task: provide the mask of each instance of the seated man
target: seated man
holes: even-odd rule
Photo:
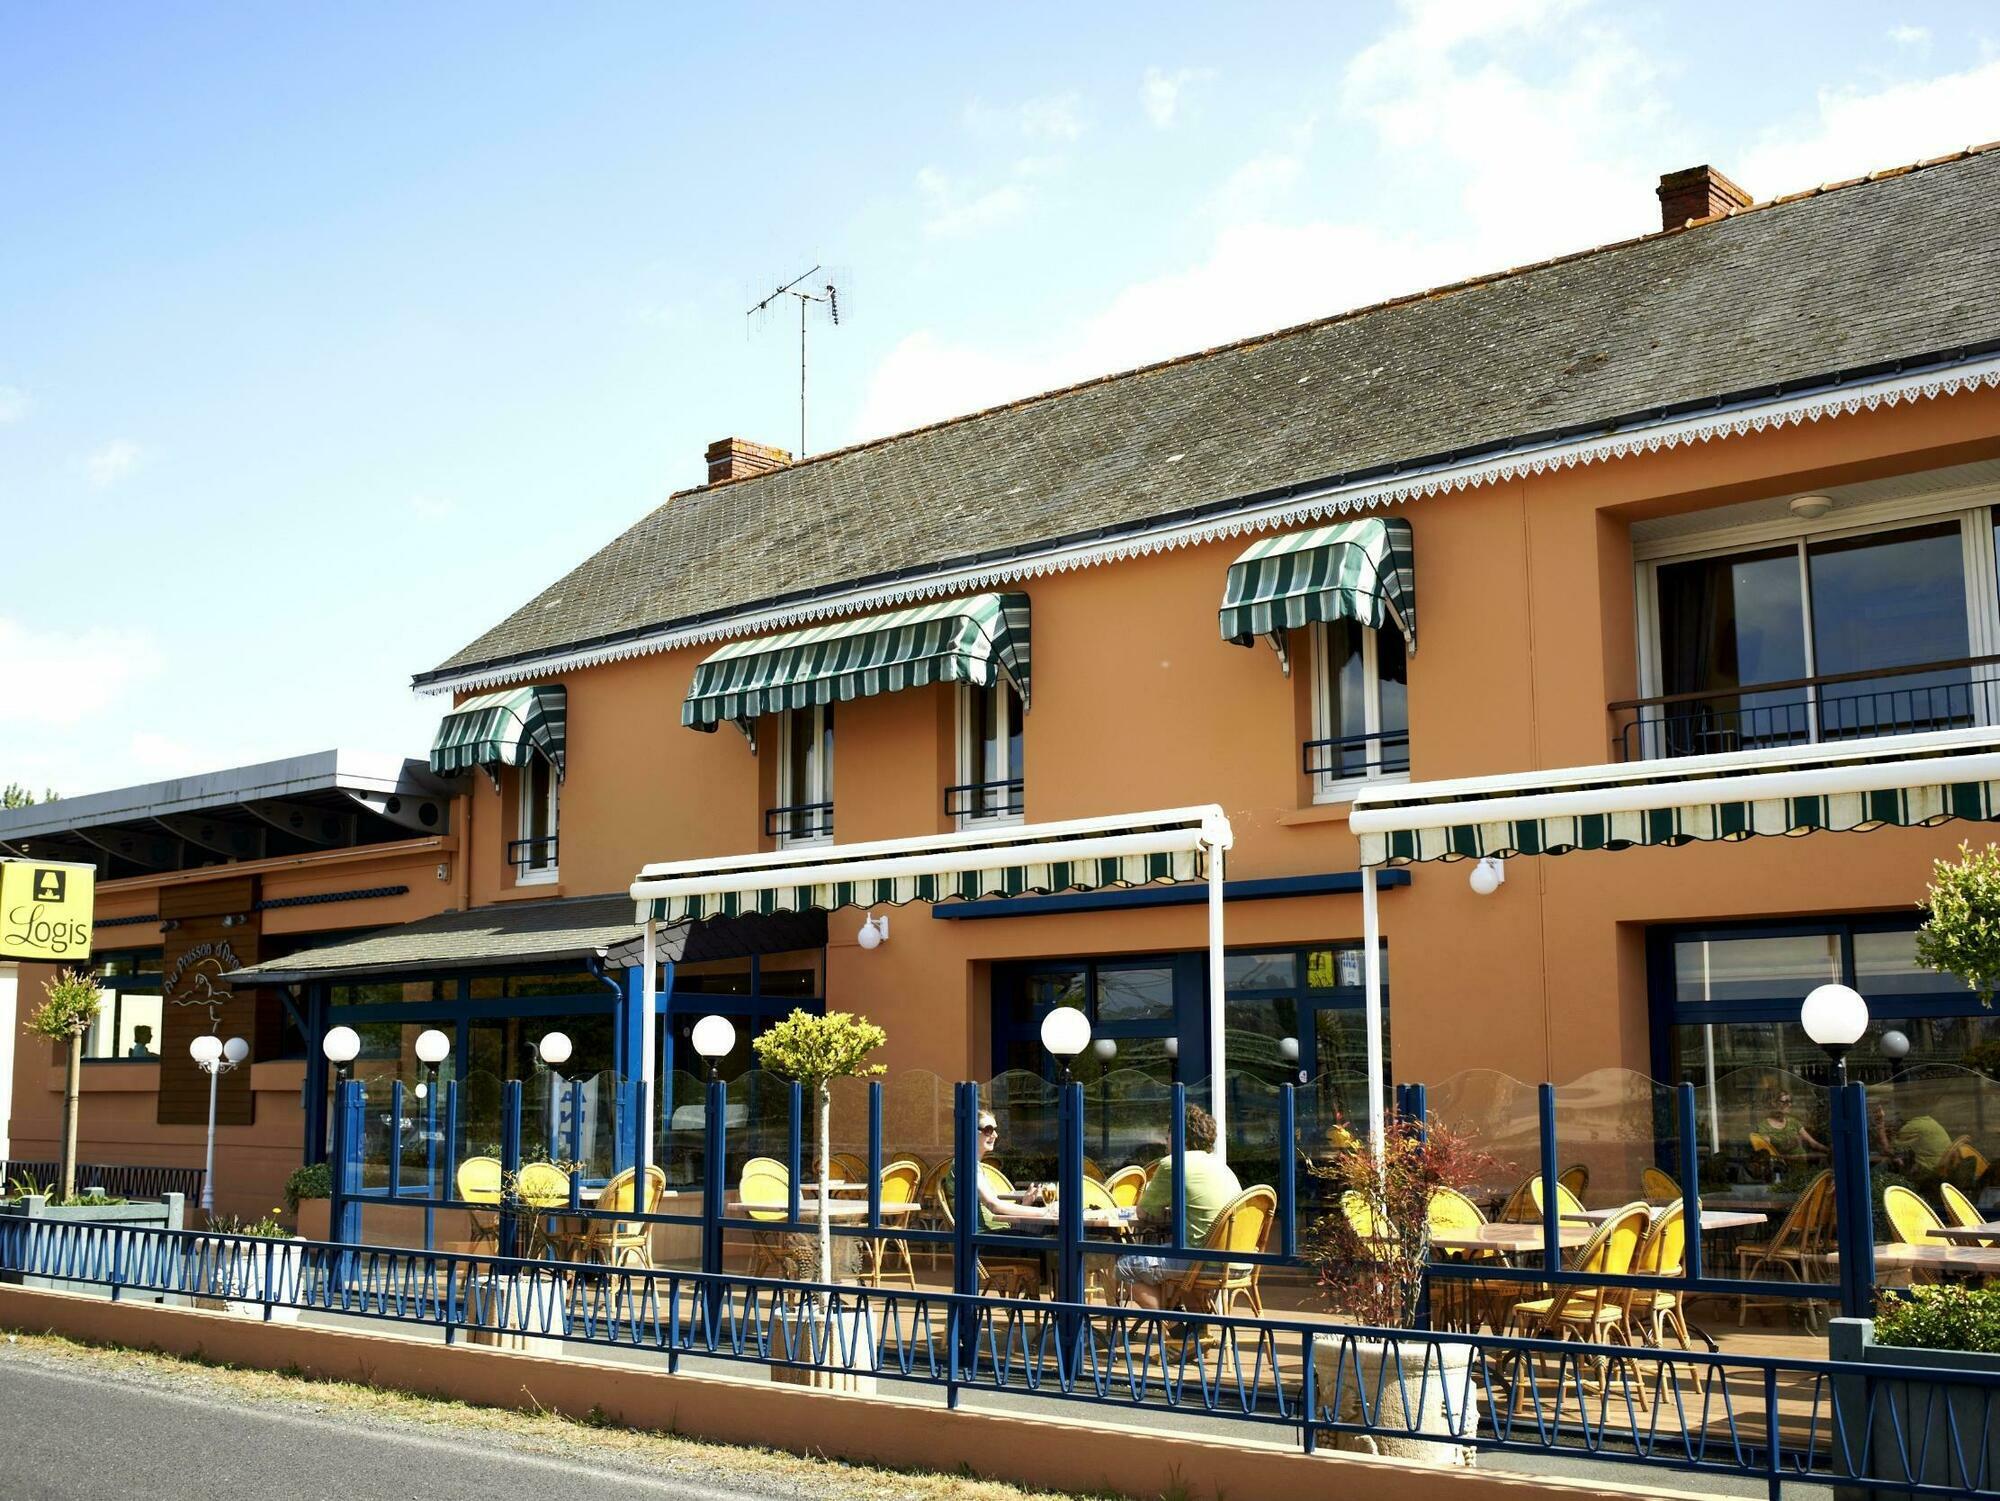
[[[1213,1155],[1216,1133],[1214,1118],[1200,1106],[1188,1104],[1185,1115],[1186,1243],[1190,1248],[1202,1245],[1220,1212],[1242,1192],[1240,1183],[1227,1164]],[[1193,1263],[1184,1259],[1148,1254],[1133,1254],[1119,1258],[1114,1269],[1132,1305],[1155,1311],[1163,1306],[1164,1287],[1181,1279]],[[1170,1237],[1174,1188],[1173,1164],[1164,1159],[1141,1194],[1134,1229],[1162,1238]]]

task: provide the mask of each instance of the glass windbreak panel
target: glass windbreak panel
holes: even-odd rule
[[[1828,1091],[1794,1072],[1762,1067],[1727,1072],[1696,1089],[1696,1160],[1705,1214],[1752,1217],[1748,1228],[1716,1230],[1704,1237],[1705,1270],[1711,1275],[1822,1283],[1837,1280],[1836,1266],[1829,1258],[1837,1245],[1837,1227],[1827,1144],[1831,1138]],[[1747,1315],[1785,1329],[1795,1322],[1799,1304],[1751,1298]],[[1775,1241],[1789,1249],[1778,1259],[1765,1256],[1762,1249]]]
[[[1229,1080],[1248,1079],[1270,1087],[1297,1081],[1300,1051],[1297,1002],[1290,997],[1258,1000],[1224,1000],[1226,1076]]]
[[[1311,1037],[1314,1053],[1308,1065],[1323,1089],[1335,1089],[1341,1099],[1359,1102],[1359,1114],[1365,1119],[1366,1027],[1365,1013],[1357,1008],[1315,1007],[1311,1012]],[[1389,1056],[1390,1018],[1385,1007],[1383,1019],[1383,1050],[1385,1059]]]
[[[1648,1173],[1677,1162],[1677,1104],[1673,1090],[1638,1072],[1609,1067],[1593,1071],[1555,1089],[1558,1180],[1589,1210],[1612,1210],[1651,1198],[1665,1187]],[[1676,1266],[1662,1269],[1669,1276],[1682,1269]]]
[[[1723,1004],[1733,1002],[1789,1003],[1799,1001],[1816,986],[1841,981],[1841,966],[1838,935],[1830,933],[1733,938],[1681,939],[1674,946],[1676,1000],[1681,1004]]]
[[[1230,954],[1225,957],[1225,992],[1230,992],[1290,989],[1297,984],[1297,956],[1291,949],[1259,954]]]
[[[1325,623],[1322,659],[1322,691],[1325,710],[1324,734],[1337,741],[1317,764],[1324,766],[1328,777],[1337,779],[1366,776],[1373,749],[1367,740],[1367,689],[1362,630],[1353,621],[1339,620]]]
[[[656,1093],[652,1159],[667,1176],[668,1185],[685,1194],[690,1191],[700,1195],[704,1186],[705,1116],[706,1083],[696,1074],[677,1068],[661,1079]],[[676,1203],[671,1208],[678,1213],[682,1206]]]
[[[502,1081],[496,1076],[485,1070],[473,1070],[460,1083],[457,1096],[459,1137],[457,1153],[462,1165],[467,1158],[488,1157],[498,1160],[501,1156]]]
[[[1871,1176],[1879,1205],[1887,1185],[1907,1186],[1946,1224],[1955,1223],[1944,1186],[1948,1185],[1990,1219],[2000,1212],[2000,1178],[1993,1166],[2000,1158],[2000,1087],[1989,1076],[1960,1068],[1939,1066],[1903,1072],[1891,1081],[1869,1087]],[[1914,1212],[1883,1215],[1878,1225],[1883,1242],[1915,1240],[1925,1217]]]
[[[1099,968],[1097,980],[1097,1020],[1104,1023],[1172,1020],[1174,1010],[1172,968],[1162,966],[1141,968]]]
[[[1473,1069],[1455,1074],[1427,1088],[1427,1106],[1431,1119],[1448,1125],[1460,1136],[1476,1144],[1484,1159],[1477,1173],[1453,1186],[1473,1200],[1490,1220],[1512,1212],[1517,1218],[1527,1197],[1526,1181],[1540,1170],[1538,1092],[1534,1085],[1491,1069]]]
[[[885,1161],[901,1158],[914,1159],[924,1166],[926,1174],[951,1158],[952,1149],[954,1092],[952,1081],[925,1069],[894,1073],[883,1081],[883,1136]]]
[[[743,1164],[752,1157],[767,1157],[781,1163],[789,1163],[792,1082],[766,1070],[751,1068],[727,1085],[727,1126],[726,1171],[732,1184],[739,1180]],[[810,1171],[816,1132],[810,1122],[810,1107],[802,1097],[800,1104],[801,1171]]]
[[[116,1046],[115,1056],[122,1059],[139,1061],[158,1060],[161,1033],[163,1000],[159,994],[123,992],[118,996]]]
[[[1016,1187],[1053,1181],[1058,1150],[1058,1086],[1036,1074],[1013,1072],[998,1076],[981,1089],[981,1107],[992,1114],[999,1131],[985,1158]]]
[[[1670,1043],[1670,1083],[1690,1082],[1704,1088],[1709,1080],[1744,1071],[1778,1071],[1824,1082],[1829,1072],[1825,1053],[1810,1041],[1796,1022],[1722,1022],[1674,1026]]]
[[[1816,674],[1823,676],[1959,660],[1969,655],[1961,528],[1953,521],[1887,533],[1814,542],[1808,546]],[[1825,738],[1951,728],[1974,723],[1969,670],[1961,668],[1826,685],[1819,694],[1820,731]]]
[[[1801,571],[1795,546],[1666,564],[1656,570],[1662,691],[1667,695],[1713,692],[1714,697],[1674,703],[1664,711],[1662,755],[1688,755],[1806,742],[1811,736],[1807,693],[1801,689],[1742,694],[1731,690],[1807,677]]]

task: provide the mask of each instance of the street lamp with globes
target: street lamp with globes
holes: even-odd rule
[[[1826,984],[1816,988],[1807,995],[1801,1006],[1800,1020],[1807,1037],[1827,1053],[1832,1063],[1834,1085],[1847,1084],[1846,1055],[1866,1032],[1869,1016],[1866,1000],[1851,987],[1839,984]]]
[[[726,1016],[711,1014],[698,1019],[692,1030],[691,1041],[695,1052],[707,1062],[709,1083],[717,1082],[720,1061],[734,1050],[736,1039],[735,1027]]]
[[[1091,1027],[1088,1017],[1080,1008],[1062,1005],[1053,1009],[1042,1019],[1040,1037],[1044,1048],[1061,1062],[1063,1085],[1070,1083],[1074,1059],[1090,1045]]]
[[[210,1080],[207,1128],[206,1160],[200,1207],[206,1214],[212,1214],[214,1203],[215,1141],[219,1076],[241,1065],[250,1053],[249,1043],[240,1037],[232,1037],[225,1041],[212,1033],[199,1035],[190,1042],[189,1053],[197,1067],[208,1074]]]

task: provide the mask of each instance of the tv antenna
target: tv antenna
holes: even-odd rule
[[[768,310],[785,295],[797,300],[799,312],[799,436],[797,458],[806,457],[807,369],[807,335],[808,315],[811,305],[824,305],[834,327],[839,323],[838,292],[832,280],[825,282],[818,291],[802,289],[802,285],[821,273],[823,267],[819,264],[777,288],[746,311],[746,317],[753,317]]]

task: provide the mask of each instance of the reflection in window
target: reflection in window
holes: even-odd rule
[[[163,958],[161,951],[120,952],[93,959],[92,966],[101,981],[99,1008],[84,1039],[82,1055],[86,1061],[157,1061],[160,1055],[163,1015],[160,972]]]
[[[1676,998],[1681,1004],[1712,1005],[1743,1001],[1797,1002],[1818,985],[1837,981],[1841,977],[1838,935],[1831,933],[1761,937],[1682,940],[1674,945]]]

